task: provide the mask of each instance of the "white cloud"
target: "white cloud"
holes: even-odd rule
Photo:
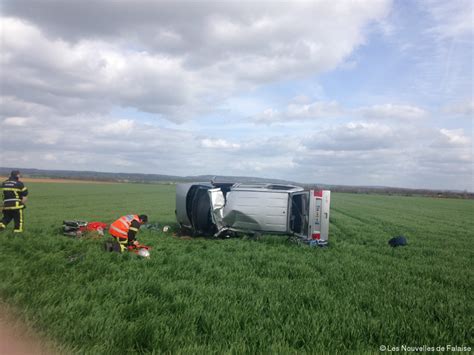
[[[118,135],[129,135],[133,133],[132,131],[136,123],[132,120],[126,119],[121,119],[114,122],[108,123],[102,126],[97,128],[97,131],[101,133],[107,134]]]
[[[270,108],[265,109],[262,113],[254,117],[254,122],[259,123],[270,124],[278,122],[282,122],[319,119],[335,117],[343,114],[344,112],[340,105],[336,101],[324,102],[319,101],[307,104],[303,103],[292,103],[287,106],[285,110],[281,112],[276,109]],[[300,101],[304,99],[302,98],[297,100]]]
[[[0,117],[4,117],[8,118],[13,116],[26,117],[35,115],[35,116],[51,114],[51,110],[45,106],[41,105],[31,102],[25,101],[13,96],[0,96]]]
[[[428,116],[428,112],[425,110],[416,106],[406,105],[382,104],[352,109],[345,108],[335,101],[318,101],[310,103],[290,103],[283,112],[273,108],[267,108],[260,114],[254,117],[254,122],[269,124],[281,122],[297,121],[319,119],[325,119],[344,116],[353,117],[361,117],[366,119],[383,120],[418,120]]]
[[[457,83],[458,77],[470,78],[458,57],[469,48],[462,43],[469,31],[467,4],[427,3],[436,22],[423,24],[430,34],[417,37],[419,27],[410,25],[406,29],[414,39],[408,43],[403,55],[417,54],[422,60],[398,57],[397,70],[404,70],[414,62],[417,72],[412,81],[399,79],[407,89],[406,95],[397,91],[396,73],[386,73],[392,96],[378,87],[359,91],[358,79],[367,77],[367,72],[358,72],[366,59],[386,59],[378,47],[364,46],[369,39],[377,45],[385,39],[375,36],[381,28],[393,36],[400,31],[386,16],[391,7],[390,1],[206,2],[187,2],[185,9],[181,2],[113,1],[98,0],[85,6],[82,2],[4,0],[2,4],[2,49],[0,53],[2,88],[0,114],[2,146],[10,149],[0,156],[4,165],[60,169],[146,172],[182,175],[200,174],[253,175],[312,182],[440,187],[465,187],[472,181],[472,137],[465,119],[461,125],[430,114],[442,106],[441,113],[472,116],[472,98],[465,104],[453,100],[467,95]],[[423,101],[412,92],[435,95]],[[326,75],[320,82],[318,76],[336,69],[345,71]],[[446,47],[446,39],[456,39],[452,47]],[[253,123],[267,123],[265,127],[256,127]],[[347,76],[351,84],[342,88]],[[387,41],[387,53],[394,52]],[[437,42],[425,44],[426,39]]]
[[[55,128],[52,129],[47,129],[40,131],[34,139],[34,142],[38,144],[50,146],[56,145],[62,137],[64,140],[63,134],[65,134],[65,132]],[[70,138],[70,136],[67,137]]]
[[[113,158],[111,162],[114,166],[121,168],[123,167],[128,168],[132,167],[137,164],[133,162],[132,159],[131,159]]]
[[[349,2],[335,7],[330,1],[268,4],[264,3],[222,3],[188,4],[187,11],[172,2],[143,2],[139,5],[134,2],[122,2],[111,4],[107,1],[97,1],[89,6],[52,1],[27,4],[21,1],[4,1],[3,11],[6,17],[2,18],[3,32],[2,58],[4,94],[25,102],[46,106],[64,114],[99,112],[104,113],[114,106],[132,107],[141,111],[155,113],[176,122],[188,119],[201,112],[208,111],[213,104],[224,100],[234,92],[285,79],[317,74],[337,67],[360,45],[364,43],[367,25],[386,16],[390,6],[389,0]]]
[[[471,99],[462,101],[459,101],[448,105],[443,108],[442,110],[444,113],[457,115],[466,116],[473,118],[474,114],[474,101],[471,97]]]
[[[348,122],[350,123],[335,126],[320,131],[314,134],[308,136],[305,140],[304,145],[311,149],[325,150],[330,151],[352,151],[377,150],[391,148],[399,144],[399,130],[393,128],[389,126],[374,123],[358,122]]]
[[[34,121],[33,120],[32,118],[24,117],[8,117],[3,120],[3,124],[7,126],[26,126]]]
[[[434,20],[434,25],[429,28],[429,32],[436,34],[440,39],[448,39],[457,38],[465,36],[471,36],[471,41],[474,33],[474,23],[473,18],[474,6],[472,0],[458,0],[454,1],[432,0],[422,2]]]
[[[425,110],[416,106],[406,105],[402,105],[392,104],[388,103],[388,104],[375,105],[370,107],[365,107],[355,110],[364,117],[371,119],[390,119],[411,120],[415,120],[423,118],[429,114]]]
[[[30,105],[49,107],[58,112],[72,114],[83,112],[104,112],[114,105],[135,107],[142,111],[162,113],[171,115],[170,119],[174,119],[173,113],[181,112],[178,108],[188,103],[192,106],[199,89],[194,84],[193,73],[185,70],[179,58],[172,58],[162,55],[143,52],[129,51],[116,45],[98,40],[84,40],[76,44],[70,44],[60,40],[53,40],[46,37],[36,28],[29,24],[14,18],[4,18],[4,39],[2,65],[5,69],[3,77],[4,91],[12,102],[23,101]]]
[[[57,161],[58,159],[56,155],[54,154],[49,153],[44,155],[44,160],[49,161]]]
[[[472,172],[469,168],[472,164],[471,142],[463,130],[444,129],[436,130],[409,125],[356,121],[348,123],[334,124],[327,128],[313,126],[310,133],[301,135],[290,130],[286,134],[262,133],[260,137],[250,138],[244,136],[240,138],[213,137],[184,129],[166,129],[154,124],[138,124],[125,119],[109,117],[76,116],[62,127],[58,125],[62,117],[48,118],[33,130],[23,126],[5,126],[2,144],[12,150],[1,156],[4,166],[17,165],[60,169],[145,172],[176,175],[205,174],[228,175],[247,175],[282,178],[302,182],[310,182],[383,185],[442,188],[447,186],[471,189]],[[97,131],[97,121],[116,132],[114,128],[133,129],[133,139],[118,139],[116,134]],[[100,166],[96,165],[91,166],[91,162],[100,162]],[[22,150],[21,159],[15,152]],[[27,135],[29,140],[22,140]]]
[[[285,116],[281,114],[278,110],[271,108],[266,108],[263,112],[254,118],[254,120],[258,123],[263,123],[270,124],[276,122],[285,120]]]
[[[288,115],[293,118],[324,118],[339,115],[342,113],[341,107],[334,101],[329,102],[317,102],[305,105],[293,104],[288,105]]]
[[[254,174],[256,173],[260,175],[266,176],[268,172],[277,170],[280,171],[285,171],[288,176],[295,176],[296,171],[293,170],[299,166],[294,162],[294,158],[290,156],[277,157],[267,158],[263,159],[257,155],[247,159],[239,161],[235,163],[235,168],[237,172],[244,175],[249,173]]]
[[[238,149],[240,148],[240,144],[234,143],[229,142],[223,139],[202,139],[201,142],[202,147],[206,148],[217,149]]]
[[[440,129],[439,133],[441,134],[438,139],[437,143],[443,146],[464,147],[468,147],[472,144],[470,139],[465,135],[463,129]]]

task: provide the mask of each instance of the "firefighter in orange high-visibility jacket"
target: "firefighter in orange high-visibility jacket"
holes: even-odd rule
[[[142,224],[147,223],[148,219],[147,215],[141,214],[143,215],[126,215],[121,217],[111,224],[109,228],[109,233],[115,238],[118,243],[120,247],[120,252],[126,251],[128,246],[135,246],[139,244],[136,240],[136,236]]]
[[[1,184],[1,189],[3,193],[3,205],[2,207],[3,217],[0,223],[0,231],[4,230],[9,223],[13,220],[14,222],[14,233],[23,233],[24,217],[24,212],[25,204],[27,199],[28,191],[27,187],[20,181],[20,171],[14,169],[11,173],[9,178]]]

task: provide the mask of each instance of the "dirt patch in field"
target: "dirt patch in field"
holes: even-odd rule
[[[30,355],[34,354],[43,355],[59,355],[61,353],[51,341],[44,339],[35,332],[11,312],[4,304],[0,303],[0,354],[11,355]]]
[[[108,181],[99,181],[87,180],[67,179],[45,178],[27,178],[25,177],[20,180],[26,183],[30,182],[51,183],[74,183],[95,184],[117,184],[120,182]],[[8,178],[0,176],[0,181],[6,180]]]

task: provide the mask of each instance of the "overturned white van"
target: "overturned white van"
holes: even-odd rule
[[[330,190],[305,190],[301,187],[289,185],[267,184],[213,183],[190,183],[178,184],[176,188],[176,216],[181,228],[189,230],[193,235],[222,236],[237,233],[255,234],[260,233],[294,235],[306,240],[310,240],[319,245],[326,245],[328,241],[330,201]]]

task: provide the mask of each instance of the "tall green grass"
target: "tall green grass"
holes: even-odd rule
[[[145,230],[139,233],[139,240],[153,247],[150,259],[144,260],[132,254],[120,254],[102,252],[100,240],[77,240],[62,236],[58,231],[63,219],[80,219],[110,222],[125,213],[147,213],[154,223],[174,224],[174,187],[165,185],[107,184],[29,184],[31,196],[26,215],[26,232],[21,239],[8,232],[1,233],[0,265],[3,275],[0,285],[0,298],[21,309],[27,321],[76,353],[106,354],[158,352],[243,353],[266,352],[377,351],[380,345],[473,345],[473,201],[372,195],[332,194],[330,247],[322,249],[288,243],[284,237],[265,236],[257,240],[245,238],[224,240],[175,238],[169,233]],[[408,236],[408,247],[393,249],[387,245],[388,238],[401,234]]]

